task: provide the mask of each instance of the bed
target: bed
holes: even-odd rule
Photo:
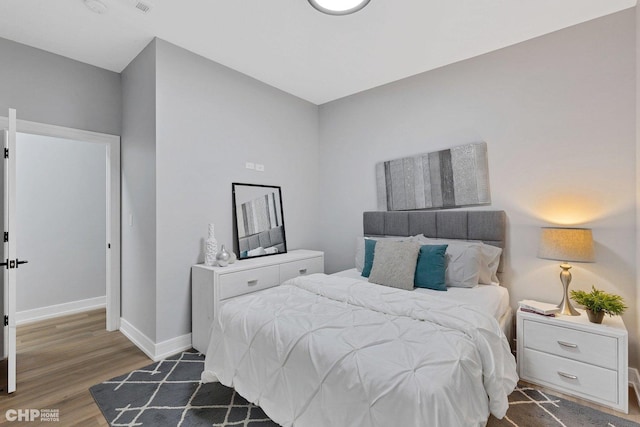
[[[257,404],[277,423],[286,426],[484,426],[490,413],[501,419],[508,408],[507,398],[517,383],[515,363],[503,330],[509,310],[504,309],[504,292],[485,291],[502,287],[489,285],[438,293],[410,291],[368,283],[354,269],[334,275],[316,274],[294,278],[277,287],[228,300],[221,308],[213,326],[202,378],[204,382],[218,381],[233,388],[246,399]],[[504,248],[504,211],[439,211],[435,212],[364,212],[364,234],[370,236],[422,236],[428,238],[483,241]],[[486,297],[490,304],[479,305],[480,293],[503,296]],[[501,256],[496,270],[500,272],[503,261]]]

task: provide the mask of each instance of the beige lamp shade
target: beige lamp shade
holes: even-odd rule
[[[542,227],[542,229],[538,251],[539,258],[570,262],[595,262],[594,247],[591,229],[581,228]]]

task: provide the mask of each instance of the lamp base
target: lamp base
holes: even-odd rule
[[[572,306],[569,298],[569,294],[568,290],[572,277],[569,271],[572,267],[569,263],[564,263],[559,266],[562,268],[562,272],[560,274],[560,278],[563,285],[563,298],[560,304],[558,304],[558,308],[560,308],[560,314],[568,316],[580,316],[581,314]]]

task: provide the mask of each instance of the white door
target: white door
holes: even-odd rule
[[[0,355],[3,361],[6,361],[8,354],[8,341],[9,335],[7,332],[7,326],[4,326],[4,319],[7,312],[5,292],[5,269],[3,266],[0,271],[0,308],[2,311],[0,314],[0,329],[1,333],[0,338]],[[0,161],[0,189],[4,189],[4,185],[5,179],[4,175],[5,171],[5,161]],[[0,130],[0,151],[1,153],[6,145],[7,134],[6,130]],[[4,229],[4,197],[0,197],[0,223]],[[0,244],[0,260],[3,261],[6,259],[5,254],[5,244]],[[3,363],[2,375],[6,375],[5,369],[7,363]],[[1,378],[0,383],[6,386],[6,378]],[[0,390],[4,390],[3,386]]]
[[[26,262],[18,260],[16,252],[15,187],[16,163],[15,155],[16,139],[16,113],[15,109],[9,109],[9,116],[8,129],[4,131],[3,152],[4,158],[2,176],[3,180],[2,210],[4,227],[3,237],[3,248],[0,265],[2,270],[3,286],[3,355],[7,360],[7,392],[12,394],[16,389],[16,321],[15,317],[16,307],[16,283],[18,266]]]

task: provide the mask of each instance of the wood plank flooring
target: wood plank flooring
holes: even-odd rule
[[[93,385],[152,363],[148,357],[119,332],[107,332],[105,328],[106,316],[105,310],[101,309],[21,326],[17,328],[17,391],[10,395],[0,394],[0,424],[6,423],[5,412],[9,409],[60,409],[60,423],[45,423],[49,425],[70,426],[109,426],[100,411],[88,390]],[[28,425],[38,425],[31,421]],[[26,423],[8,423],[19,425]]]
[[[106,314],[103,309],[30,324],[18,327],[17,391],[9,396],[0,391],[0,424],[35,426],[39,423],[6,423],[5,412],[9,409],[60,409],[60,423],[43,423],[41,424],[64,426],[108,426],[88,390],[93,385],[152,363],[150,359],[119,332],[109,332],[105,330]],[[570,396],[561,396],[585,405],[640,423],[640,410],[635,394],[630,390],[628,416]],[[555,391],[547,390],[553,394],[560,395]]]

